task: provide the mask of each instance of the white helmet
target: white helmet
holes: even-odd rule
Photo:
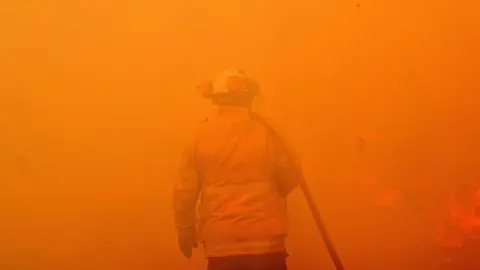
[[[217,96],[229,95],[229,94],[233,93],[250,92],[254,95],[258,90],[258,84],[254,80],[247,76],[243,70],[239,69],[230,68],[223,71],[218,74],[213,81],[211,81],[201,84],[197,87],[201,92],[203,96],[209,98]]]

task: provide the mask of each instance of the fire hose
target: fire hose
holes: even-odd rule
[[[343,270],[345,269],[340,259],[326,227],[321,216],[310,189],[304,176],[302,173],[299,179],[299,186],[303,193],[312,214],[313,218],[330,256],[335,266],[336,270]],[[271,125],[260,115],[255,113],[251,113],[251,117],[252,116],[263,124],[269,131],[269,132],[277,143],[277,145],[281,145],[285,146],[285,142],[283,140]]]
[[[306,178],[302,178],[300,182],[300,187],[304,195],[312,214],[312,216],[321,235],[323,239],[324,243],[335,266],[336,270],[343,270],[345,269],[337,253],[327,229],[320,214],[320,212],[313,198],[313,196],[307,183],[305,179]]]

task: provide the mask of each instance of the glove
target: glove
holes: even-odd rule
[[[191,258],[192,254],[192,249],[197,247],[196,235],[196,231],[194,227],[190,227],[192,228],[187,228],[179,230],[178,233],[178,237],[177,239],[179,248],[183,255],[187,258]]]

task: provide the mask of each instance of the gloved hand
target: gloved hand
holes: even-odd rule
[[[197,247],[196,235],[196,231],[194,227],[190,227],[192,228],[186,228],[179,230],[178,231],[178,238],[177,236],[178,245],[181,251],[186,258],[190,258],[192,255],[192,249]]]

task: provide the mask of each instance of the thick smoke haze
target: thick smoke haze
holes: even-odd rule
[[[223,68],[241,67],[257,78],[262,87],[257,109],[274,118],[285,130],[301,156],[306,175],[339,254],[348,270],[436,270],[436,264],[443,260],[433,237],[433,225],[421,218],[423,209],[435,208],[448,198],[450,189],[480,181],[480,37],[479,1],[416,0],[392,1],[369,0],[355,1],[270,1],[248,0],[237,2],[215,0],[139,1],[83,1],[25,0],[0,3],[0,270],[203,269],[206,264],[200,249],[190,261],[183,258],[176,246],[171,205],[172,188],[181,150],[197,124],[215,110],[194,88]],[[334,269],[301,193],[298,189],[290,199],[289,265],[291,269]],[[374,181],[385,188],[379,191],[365,183]]]

